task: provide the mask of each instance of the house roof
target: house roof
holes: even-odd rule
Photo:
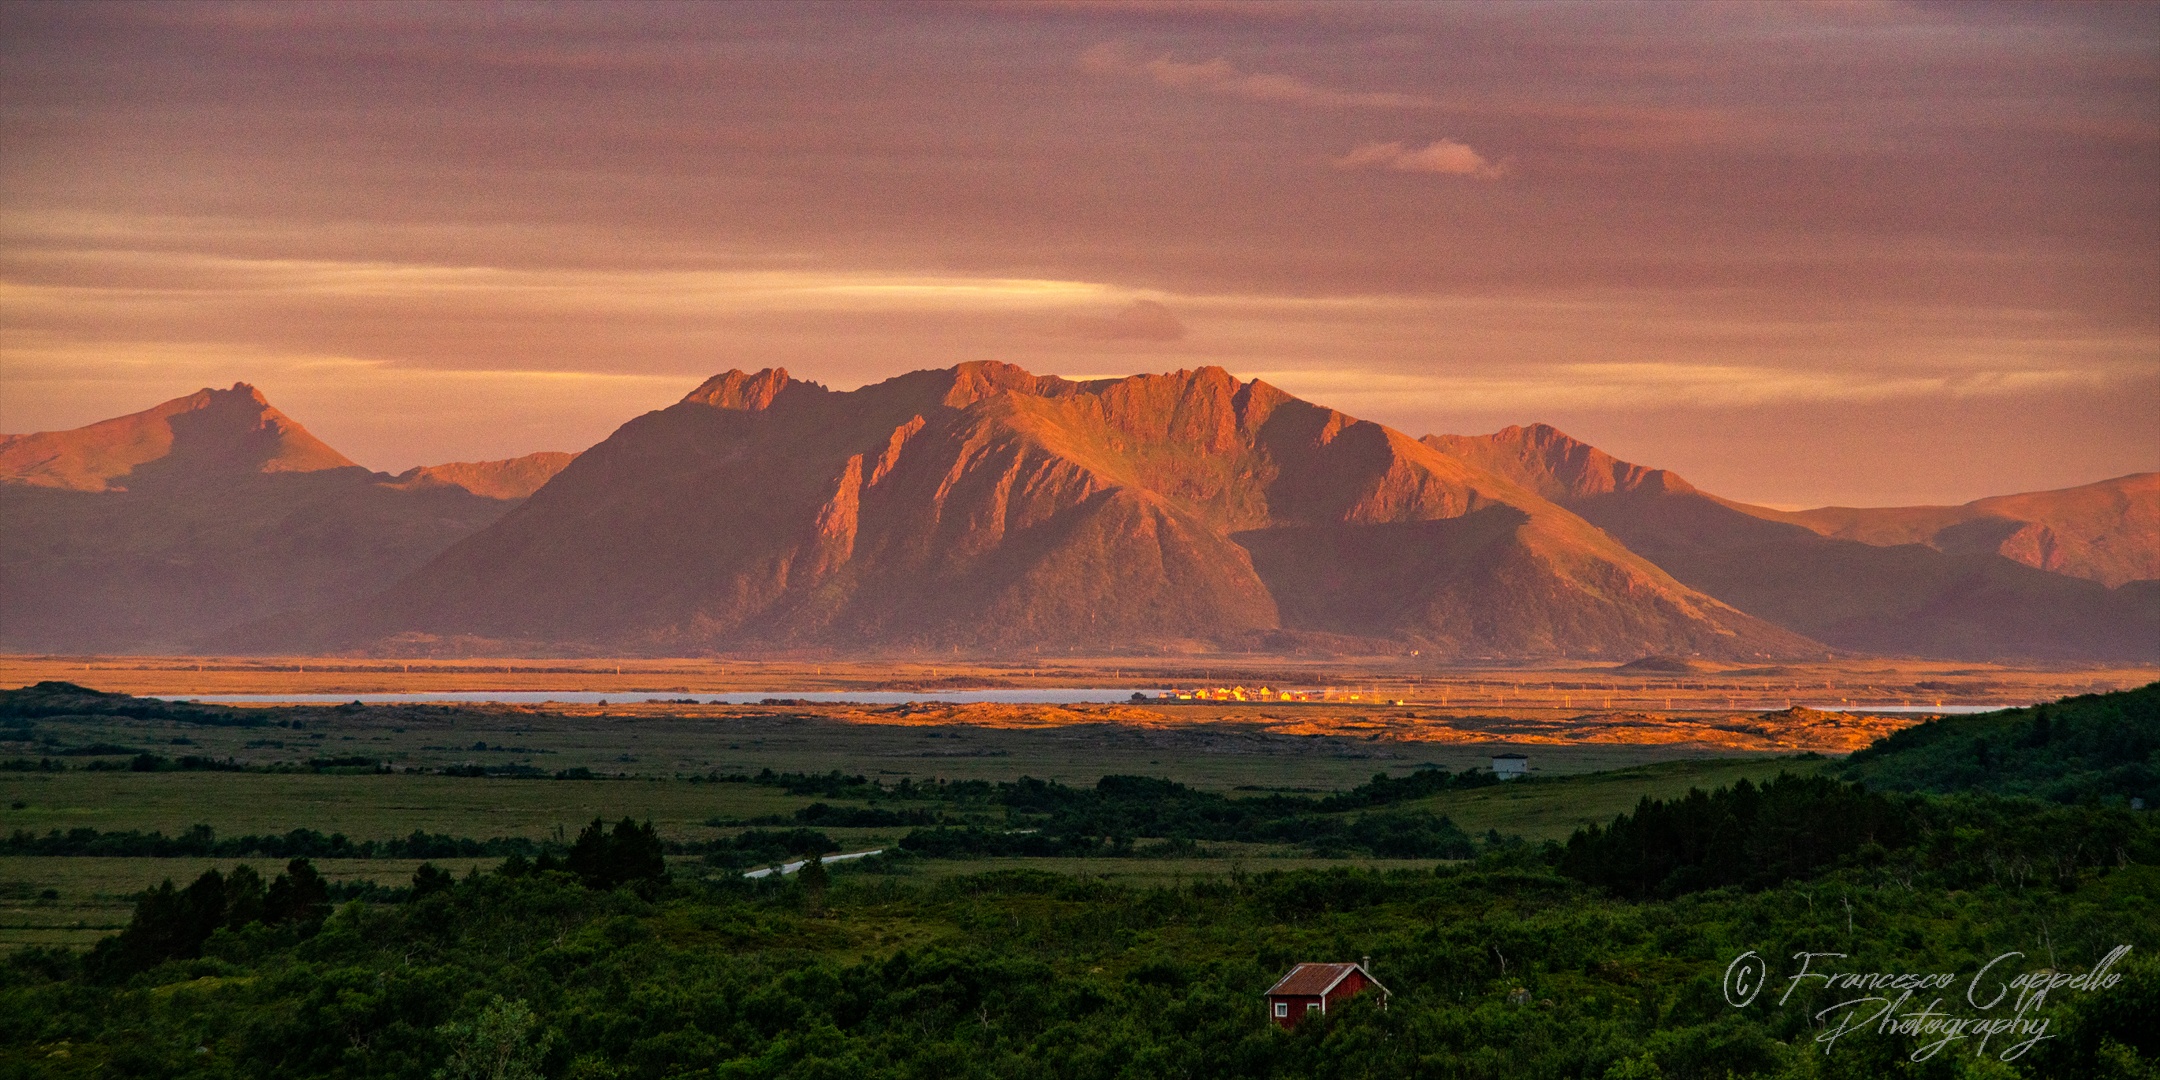
[[[1297,965],[1276,984],[1266,992],[1266,996],[1325,996],[1353,971],[1361,971],[1360,965],[1353,963],[1302,963]],[[1363,972],[1365,978],[1384,993],[1388,990],[1367,972]]]
[[[1523,754],[1510,752],[1493,755],[1493,760],[1527,760],[1527,756]]]

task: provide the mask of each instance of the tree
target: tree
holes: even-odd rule
[[[524,1000],[509,1001],[498,994],[472,1024],[448,1023],[437,1029],[453,1047],[444,1067],[434,1073],[435,1080],[537,1080],[541,1076],[540,1065],[552,1041],[552,1032],[543,1032],[536,1041],[531,1034],[538,1020]]]
[[[641,825],[626,817],[615,826],[609,849],[611,875],[617,884],[644,881],[665,882],[668,876],[664,856],[664,848],[650,820]]]
[[[122,978],[174,959],[198,957],[206,940],[228,921],[228,881],[215,869],[206,871],[185,889],[176,889],[170,878],[141,896],[129,923],[118,935],[100,942],[91,956],[91,966],[109,978]]]
[[[432,863],[424,863],[413,873],[411,898],[417,900],[433,893],[447,891],[455,885],[454,876],[448,871],[435,867]]]
[[[263,922],[274,925],[290,922],[306,926],[317,924],[328,914],[328,885],[306,857],[290,860],[286,869],[270,886],[265,897]]]
[[[612,888],[613,882],[609,880],[609,846],[603,821],[597,817],[581,831],[564,860],[564,869],[576,875],[590,888],[601,889]]]
[[[805,856],[806,861],[797,875],[798,884],[804,890],[809,910],[814,914],[821,912],[825,894],[830,884],[830,876],[822,860],[822,853],[812,852]]]
[[[667,879],[663,845],[650,821],[641,825],[626,816],[609,834],[602,819],[595,818],[580,834],[565,860],[565,868],[578,876],[588,888],[604,890],[634,883],[664,883]]]
[[[259,873],[250,866],[243,864],[235,867],[225,882],[226,925],[235,928],[263,920],[265,909],[266,885]]]

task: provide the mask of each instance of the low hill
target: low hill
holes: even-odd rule
[[[717,375],[674,406],[636,419],[575,460],[525,504],[378,598],[339,615],[353,645],[415,633],[593,645],[635,651],[823,646],[880,649],[1099,651],[1193,643],[1280,648],[1346,641],[1446,655],[1798,655],[1817,646],[1688,588],[1568,511],[1509,480],[1392,431],[1213,369],[1082,383],[1035,375],[1007,364],[968,364],[838,393],[774,370]]]
[[[2117,587],[2035,567],[1991,549],[1903,542],[1881,544],[1827,534],[1789,514],[1727,500],[1702,491],[1674,473],[1627,463],[1545,425],[1511,427],[1487,436],[1426,436],[1426,445],[1496,472],[1566,507],[1688,585],[1744,611],[1829,644],[1866,652],[1978,659],[2010,657],[2160,659],[2160,582],[2131,581]],[[2117,551],[2121,566],[2160,552],[2160,540],[2142,539],[2135,523],[2154,512],[2135,483],[2109,482],[2072,497],[2059,492],[1982,501],[2003,506],[2080,505],[2102,499],[2094,491],[2113,491],[2127,501],[2119,516],[2062,514],[2049,519],[2085,549]],[[1878,540],[1899,540],[1883,527],[1867,533]],[[2078,520],[2093,525],[2090,533],[2075,532]],[[1889,521],[1893,511],[1867,511]],[[1947,538],[1955,527],[1929,534]]]
[[[1947,717],[1901,730],[1852,755],[1842,769],[1846,777],[1880,790],[1944,793],[1981,792],[2075,802],[2096,800],[2118,803],[2130,797],[2142,798],[2148,808],[2160,808],[2160,682],[2132,690],[2070,697],[2052,703],[1971,716]]]

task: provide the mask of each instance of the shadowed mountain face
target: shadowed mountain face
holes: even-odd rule
[[[2093,580],[2112,586],[2132,581],[2160,579],[2160,473],[2142,473],[2068,489],[1986,498],[1955,507],[1827,508],[1797,512],[1756,511],[1768,517],[1798,524],[1826,536],[1881,546],[1916,543],[1954,554],[1993,553],[2040,570]]]
[[[121,490],[149,482],[278,473],[303,473],[357,466],[271,406],[256,388],[238,382],[230,390],[205,389],[147,410],[69,431],[0,436],[0,483],[89,492]]]
[[[884,649],[1118,650],[1195,642],[1262,647],[1409,645],[1448,655],[1637,655],[1646,650],[1726,656],[1788,655],[1820,648],[1687,588],[1583,521],[1524,487],[1401,435],[1214,369],[1079,384],[998,364],[966,364],[837,394],[773,371],[719,375],[672,407],[634,420],[571,464],[522,506],[345,619],[363,643],[410,633],[659,650],[820,645]]]
[[[530,496],[575,459],[575,454],[560,452],[540,452],[516,458],[478,462],[459,462],[414,468],[397,475],[392,486],[405,489],[456,488],[491,499],[516,500]]]
[[[395,480],[352,464],[242,384],[226,391],[205,390],[140,413],[70,431],[0,437],[0,649],[27,651],[187,650],[237,625],[279,613],[345,603],[378,592],[461,538],[493,521],[569,458],[569,454],[418,469]]]
[[[1976,659],[2008,657],[2149,659],[2160,656],[2160,582],[2131,579],[2160,560],[2160,474],[2144,474],[2063,491],[2001,497],[1950,508],[1831,509],[1789,513],[1737,503],[1701,492],[1672,473],[1625,463],[1542,424],[1479,437],[1427,436],[1426,445],[1500,473],[1559,502],[1690,585],[1748,612],[1833,645],[1860,650]]]

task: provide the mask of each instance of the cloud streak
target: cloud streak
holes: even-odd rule
[[[1438,139],[1418,149],[1400,141],[1363,143],[1332,162],[1336,168],[1348,170],[1369,169],[1474,177],[1481,179],[1498,179],[1507,172],[1505,164],[1495,164],[1468,145],[1451,139]]]
[[[564,405],[587,434],[719,369],[777,364],[837,387],[976,358],[1015,361],[1040,371],[1108,373],[1220,364],[1238,372],[1335,372],[1313,396],[1412,431],[1541,419],[1639,436],[1614,450],[1693,474],[1746,458],[1759,496],[1798,502],[1780,486],[1851,483],[1836,499],[1955,498],[2160,467],[2160,143],[2154,142],[2160,10],[2150,6],[1202,5],[683,5],[525,8],[516,20],[460,7],[0,5],[0,429],[68,427],[210,384],[266,382],[281,402],[335,411],[339,448],[370,462],[498,457],[569,441],[481,447],[570,382],[437,372],[617,373],[607,408]],[[392,392],[403,381],[458,390],[459,423],[415,424],[432,401]],[[2016,429],[2013,447],[1985,450],[1979,435]]]
[[[1137,62],[1124,44],[1113,42],[1094,46],[1081,55],[1081,68],[1099,74],[1127,75],[1144,74],[1162,87],[1242,98],[1253,101],[1323,108],[1374,109],[1427,109],[1439,106],[1438,100],[1422,95],[1395,92],[1342,90],[1318,85],[1296,76],[1242,70],[1222,56],[1199,62],[1178,61],[1167,54]]]

